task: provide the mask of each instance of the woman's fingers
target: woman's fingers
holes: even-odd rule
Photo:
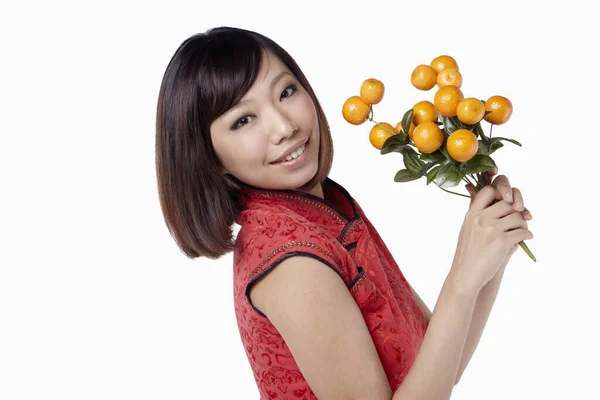
[[[500,175],[492,182],[492,186],[496,187],[502,199],[510,203],[514,201],[512,188],[508,179],[505,175]]]
[[[516,211],[524,211],[524,200],[521,191],[517,188],[512,188],[513,196],[513,204]]]
[[[515,213],[514,208],[512,204],[508,203],[504,200],[501,200],[488,207],[487,214],[488,215],[493,218],[499,219]]]
[[[519,228],[508,232],[506,233],[508,241],[514,243],[519,243],[520,241],[529,240],[533,239],[534,236],[532,232],[528,229]]]
[[[472,185],[470,184],[466,184],[465,186],[470,196],[473,197],[475,196],[476,192]]]
[[[526,221],[520,212],[514,212],[504,217],[499,219],[499,226],[500,230],[504,232],[515,229],[520,228],[528,229],[528,225]]]
[[[500,175],[494,180],[490,186],[492,186],[496,189],[495,194],[495,200],[499,201],[502,200],[512,204],[514,210],[520,212],[525,220],[532,220],[532,213],[524,206],[524,201],[522,193],[518,188],[510,186],[510,182],[506,176]],[[473,204],[473,200],[477,192],[471,184],[467,184],[465,187],[471,197],[471,205]],[[495,167],[487,172],[486,173],[491,177],[497,173],[497,168]],[[507,212],[507,210],[498,210],[502,213]]]
[[[481,211],[487,208],[494,200],[496,193],[496,189],[489,185],[487,185],[480,189],[477,193],[472,199],[470,206],[470,210],[477,212],[477,211]]]

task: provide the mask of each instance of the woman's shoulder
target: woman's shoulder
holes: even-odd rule
[[[261,242],[265,245],[272,245],[276,243],[283,243],[295,241],[315,241],[320,242],[332,239],[328,235],[319,225],[312,222],[303,216],[288,209],[276,206],[243,211],[243,216],[239,219],[240,223],[240,229],[236,239],[236,251],[243,251],[243,246],[252,243]]]
[[[312,223],[300,215],[280,209],[273,208],[269,209],[253,210],[247,213],[244,218],[236,238],[236,243],[234,251],[234,262],[237,272],[248,268],[248,278],[250,279],[278,261],[294,255],[304,255],[319,259],[340,269],[345,260],[347,253],[336,237],[331,235],[317,224]]]

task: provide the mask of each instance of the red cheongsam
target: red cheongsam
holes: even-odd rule
[[[307,193],[293,190],[269,190],[243,185],[241,192],[243,209],[236,221],[240,226],[234,253],[234,306],[240,334],[262,400],[271,399],[316,399],[282,337],[267,317],[251,304],[249,296],[250,285],[265,275],[287,257],[298,255],[316,258],[334,270],[346,284],[362,313],[387,376],[392,391],[396,390],[412,366],[426,331],[427,323],[406,280],[383,241],[358,204],[341,185],[329,178],[323,183],[324,199]],[[349,351],[356,344],[347,343]]]

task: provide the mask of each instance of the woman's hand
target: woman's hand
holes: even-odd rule
[[[524,207],[524,200],[521,191],[517,188],[511,187],[509,180],[505,175],[498,175],[492,182],[492,178],[499,172],[495,166],[492,170],[487,171],[484,176],[484,181],[497,189],[495,200],[504,200],[513,204],[515,211],[521,212],[525,220],[528,221],[532,219],[532,214],[528,209]],[[510,258],[518,248],[518,244],[515,244],[505,259],[506,264]],[[473,198],[476,192],[474,187],[472,185],[468,184],[466,188],[472,198]]]
[[[532,216],[529,210],[524,207],[524,200],[521,191],[517,188],[512,188],[508,179],[505,175],[499,175],[492,181],[492,177],[497,174],[498,170],[496,167],[486,173],[486,177],[497,190],[496,200],[503,200],[513,204],[515,211],[523,212],[522,213],[525,220],[531,220]],[[469,184],[465,186],[472,198],[471,200],[471,205],[476,192],[475,188]]]
[[[493,277],[501,266],[514,254],[520,241],[533,238],[533,234],[528,229],[527,220],[531,220],[531,214],[524,206],[523,197],[519,189],[511,187],[508,178],[503,175],[498,176],[492,183],[486,184],[498,172],[494,169],[483,176],[484,185],[477,193],[472,186],[467,185],[467,189],[472,197],[469,209],[462,225],[452,269],[460,284],[465,285],[470,289],[477,291]]]

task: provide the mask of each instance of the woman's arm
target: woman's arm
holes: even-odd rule
[[[456,378],[455,385],[459,382],[478,345],[497,297],[507,264],[510,256],[502,264],[492,279],[485,284],[480,290],[476,301],[471,324],[461,359],[460,366]],[[523,217],[528,221],[532,219],[531,212],[525,208],[524,203],[523,196],[520,190],[516,188],[512,188],[506,176],[502,175],[492,182],[492,186],[496,188],[499,196],[504,199],[513,203],[514,209],[523,213]],[[416,300],[428,323],[431,317],[431,312],[425,303],[419,296],[415,290],[411,287]],[[467,189],[473,198],[477,194],[472,186],[467,185]],[[498,172],[497,167],[487,173],[490,179]],[[510,253],[514,253],[515,247]]]
[[[395,392],[392,400],[421,399],[441,400],[450,398],[456,379],[458,369],[469,329],[477,295],[474,291],[465,288],[457,281],[453,270],[451,270],[444,283],[429,322],[427,330],[417,356],[413,365],[403,382]]]
[[[392,392],[384,370],[362,314],[345,283],[336,272],[320,261],[310,257],[295,256],[286,259],[251,287],[250,294],[253,305],[266,315],[282,337],[290,350],[303,376],[319,400],[391,400]]]
[[[471,325],[463,352],[461,361],[455,384],[459,382],[478,345],[483,332],[496,299],[503,276],[507,264],[505,263],[500,268],[495,276],[480,290],[475,306],[472,318]]]
[[[475,304],[470,328],[463,351],[459,368],[456,377],[455,384],[458,384],[478,345],[483,332],[496,299],[503,276],[507,264],[505,263],[498,271],[494,278],[487,283],[480,291]],[[411,285],[411,289],[420,308],[426,319],[428,324],[432,314],[425,302],[420,297]]]
[[[415,362],[403,382],[393,395],[384,370],[361,312],[343,280],[329,267],[316,259],[305,257],[289,257],[253,286],[250,295],[255,306],[267,316],[284,339],[308,384],[319,399],[368,400],[385,400],[448,399],[451,395],[473,312],[476,294],[457,283],[453,273],[449,274],[443,287]]]

